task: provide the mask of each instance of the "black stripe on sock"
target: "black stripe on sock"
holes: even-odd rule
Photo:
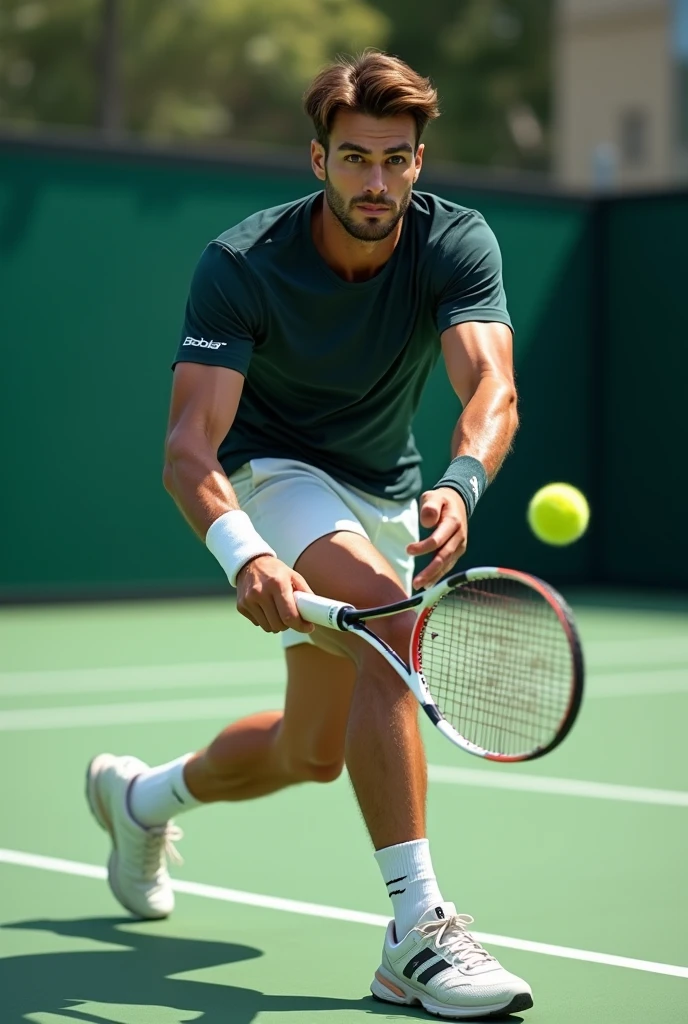
[[[437,953],[426,947],[410,959],[404,968],[403,973],[406,978],[410,979],[415,971],[423,964],[437,956]]]
[[[398,890],[394,890],[388,893],[388,894],[390,898],[394,895],[402,894],[406,891],[405,887],[404,889]]]
[[[426,985],[433,977],[452,966],[449,962],[442,959],[417,976],[416,981],[424,985]]]
[[[388,886],[395,883],[399,882],[407,878],[406,874],[405,876],[401,876],[399,877],[386,882],[385,884]]]

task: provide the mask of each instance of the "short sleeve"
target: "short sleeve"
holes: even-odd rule
[[[174,363],[189,362],[223,366],[246,375],[251,358],[255,341],[260,329],[260,301],[249,269],[245,267],[239,254],[214,241],[205,249],[195,269],[186,306],[183,328]]]
[[[436,316],[437,327],[440,334],[451,326],[471,321],[500,322],[512,327],[508,312],[502,277],[502,259],[496,237],[481,215],[472,211],[467,224],[458,224],[446,233],[439,248],[440,260],[438,271],[440,286]]]

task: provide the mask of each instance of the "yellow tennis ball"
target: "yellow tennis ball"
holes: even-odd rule
[[[581,491],[567,483],[552,483],[538,490],[529,503],[527,517],[531,529],[539,540],[550,545],[565,546],[579,539],[587,529],[590,513],[588,503]]]

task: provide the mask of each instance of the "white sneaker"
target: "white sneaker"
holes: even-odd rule
[[[497,960],[478,943],[466,929],[474,921],[469,915],[457,915],[453,903],[443,903],[426,912],[417,924],[401,941],[397,943],[393,920],[388,927],[383,948],[382,962],[371,984],[372,995],[383,1001],[400,1005],[421,1004],[427,1012],[446,1019],[474,1018],[498,1013],[505,1014],[529,1009],[533,1004],[531,989],[526,982],[503,969]]]
[[[121,905],[134,914],[145,919],[166,918],[174,909],[174,896],[167,868],[167,857],[180,864],[181,860],[172,843],[182,837],[181,830],[168,821],[164,826],[144,827],[133,819],[128,806],[128,792],[134,781],[149,766],[135,757],[100,754],[90,762],[87,772],[86,796],[91,810],[98,823],[110,834],[113,846],[108,863],[108,878],[111,890]]]

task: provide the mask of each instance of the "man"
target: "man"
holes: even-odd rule
[[[89,766],[88,794],[96,818],[114,839],[109,874],[113,893],[125,907],[144,918],[165,917],[174,905],[164,854],[178,834],[170,819],[203,803],[254,798],[305,780],[327,782],[337,777],[346,764],[395,913],[371,987],[374,996],[395,1004],[421,1003],[432,1013],[458,1018],[531,1007],[529,985],[504,970],[465,930],[470,920],[443,899],[432,867],[425,824],[426,770],[415,699],[382,657],[355,636],[315,629],[298,617],[293,592],[310,591],[362,607],[390,603],[439,580],[466,550],[468,516],[508,451],[517,423],[511,335],[496,241],[479,213],[413,190],[423,161],[422,130],[439,113],[432,84],[396,58],[369,51],[357,60],[338,60],[316,78],[304,100],[317,132],[311,146],[312,169],[325,191],[250,217],[208,245],[194,275],[174,375],[164,481],[187,521],[220,562],[237,591],[238,608],[254,625],[283,635],[288,671],[285,709],[257,714],[229,726],[205,749],[152,769],[136,758],[101,754]],[[441,482],[414,501],[420,487],[419,458],[409,429],[425,380],[441,352],[463,410],[452,440],[454,457]],[[379,632],[399,653],[407,654],[412,615],[380,620]],[[413,557],[428,553],[434,557],[414,578]],[[418,517],[430,536],[418,540]]]

